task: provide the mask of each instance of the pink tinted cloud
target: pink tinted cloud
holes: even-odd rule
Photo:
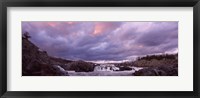
[[[32,37],[30,40],[39,47],[47,51],[50,55],[60,57],[72,59],[97,60],[109,59],[110,60],[120,60],[132,56],[141,55],[145,54],[162,53],[173,50],[178,48],[178,22],[76,22],[72,21],[64,22],[66,21],[60,22],[53,21],[47,22],[34,22],[29,21],[25,22],[22,22],[22,31],[28,31]]]

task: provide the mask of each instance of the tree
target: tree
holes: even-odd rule
[[[27,32],[26,32],[23,34],[23,38],[27,39],[31,38],[30,34]]]

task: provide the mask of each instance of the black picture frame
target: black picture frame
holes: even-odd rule
[[[162,98],[160,97],[167,98],[198,98],[200,97],[199,92],[200,94],[199,85],[200,74],[199,59],[199,50],[200,44],[199,46],[200,30],[200,0],[95,0],[41,0],[1,0],[0,3],[0,57],[0,96],[3,98],[33,98],[37,97],[42,98],[67,98],[65,97],[74,98],[80,98],[84,97],[91,98],[95,97],[98,98],[102,97],[107,98],[113,97],[118,98]],[[29,91],[7,91],[7,35],[7,7],[90,7],[88,6],[93,7],[193,7],[193,38],[194,38],[193,42],[194,56],[193,54],[194,59],[193,70],[193,77],[194,81],[193,86],[194,90],[192,91],[108,91],[110,92],[102,91],[75,91],[77,92],[71,91],[62,92],[50,91],[41,91],[43,92],[35,91],[37,92]]]

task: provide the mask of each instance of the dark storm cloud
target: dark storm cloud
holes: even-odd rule
[[[143,33],[147,33],[143,35],[136,41],[139,43],[143,44],[147,46],[156,46],[164,43],[170,40],[172,40],[173,36],[172,38],[172,35],[177,37],[174,38],[177,39],[178,33],[177,34],[178,25],[177,25],[173,23],[165,23],[161,24],[158,25],[153,26],[151,26],[155,29],[149,30]]]
[[[62,58],[78,60],[78,59],[89,60],[120,60],[129,59],[134,56],[151,54],[160,53],[173,52],[178,49],[178,22],[30,22],[22,22],[22,32],[29,32],[31,36],[32,36],[30,40],[39,47],[43,50],[47,51],[51,56],[62,57]]]

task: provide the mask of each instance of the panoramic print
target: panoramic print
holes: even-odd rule
[[[148,22],[138,21],[73,21],[22,21],[22,76],[178,76],[178,21],[150,21]]]

